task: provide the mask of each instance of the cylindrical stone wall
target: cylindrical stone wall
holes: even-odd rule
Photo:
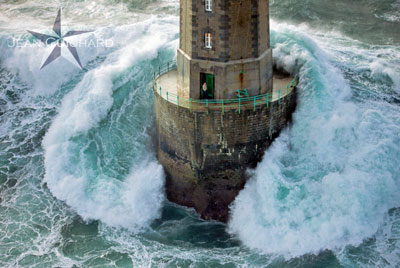
[[[274,139],[287,124],[296,105],[295,89],[280,100],[269,104],[268,109],[266,105],[258,105],[255,110],[241,110],[240,115],[237,110],[213,111],[193,111],[169,102],[154,92],[155,100],[157,139],[157,153],[159,161],[163,165],[166,175],[166,190],[168,199],[178,204],[195,208],[198,213],[205,219],[213,219],[224,222],[228,220],[230,204],[243,187],[247,179],[246,172],[247,168],[254,168],[261,159],[265,151]]]

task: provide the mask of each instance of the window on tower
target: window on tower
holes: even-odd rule
[[[212,0],[205,0],[205,11],[211,12],[212,10]]]
[[[210,33],[205,33],[205,48],[212,48],[212,34]]]

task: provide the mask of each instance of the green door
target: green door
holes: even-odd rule
[[[206,74],[206,80],[208,96],[211,99],[215,98],[214,97],[214,75],[212,74]]]

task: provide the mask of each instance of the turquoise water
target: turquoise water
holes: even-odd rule
[[[272,28],[271,41],[276,64],[289,71],[301,73],[298,106],[292,125],[273,144],[232,206],[232,216],[228,225],[203,221],[191,210],[176,206],[166,201],[163,190],[164,174],[154,155],[151,140],[154,119],[151,86],[151,73],[158,65],[174,58],[178,42],[178,1],[103,1],[96,2],[76,1],[25,1],[1,2],[0,9],[0,205],[0,266],[5,267],[394,267],[400,266],[400,105],[400,2],[392,0],[378,1],[271,1]],[[33,47],[16,48],[8,46],[13,39],[31,40],[24,30],[49,31],[61,5],[67,29],[91,29],[95,32],[77,37],[76,41],[112,39],[114,46],[78,48],[83,70],[79,69],[64,59],[59,59],[43,70],[39,69],[47,48]]]

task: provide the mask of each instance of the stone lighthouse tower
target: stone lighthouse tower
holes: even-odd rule
[[[205,81],[207,85],[209,98],[213,99],[236,98],[237,90],[246,88],[250,95],[257,95],[271,92],[273,83],[272,78],[272,54],[269,43],[269,0],[187,0],[181,1],[180,16],[180,44],[177,55],[178,69],[178,95],[188,98],[200,99],[200,89]]]
[[[246,170],[255,167],[262,157],[267,147],[286,125],[295,107],[295,81],[289,76],[273,77],[273,64],[269,38],[269,0],[180,0],[180,42],[177,54],[177,60],[159,67],[154,75],[154,85],[157,137],[157,156],[166,173],[166,190],[168,199],[181,205],[192,207],[204,218],[224,221],[228,220],[230,204],[244,185],[248,177]]]

